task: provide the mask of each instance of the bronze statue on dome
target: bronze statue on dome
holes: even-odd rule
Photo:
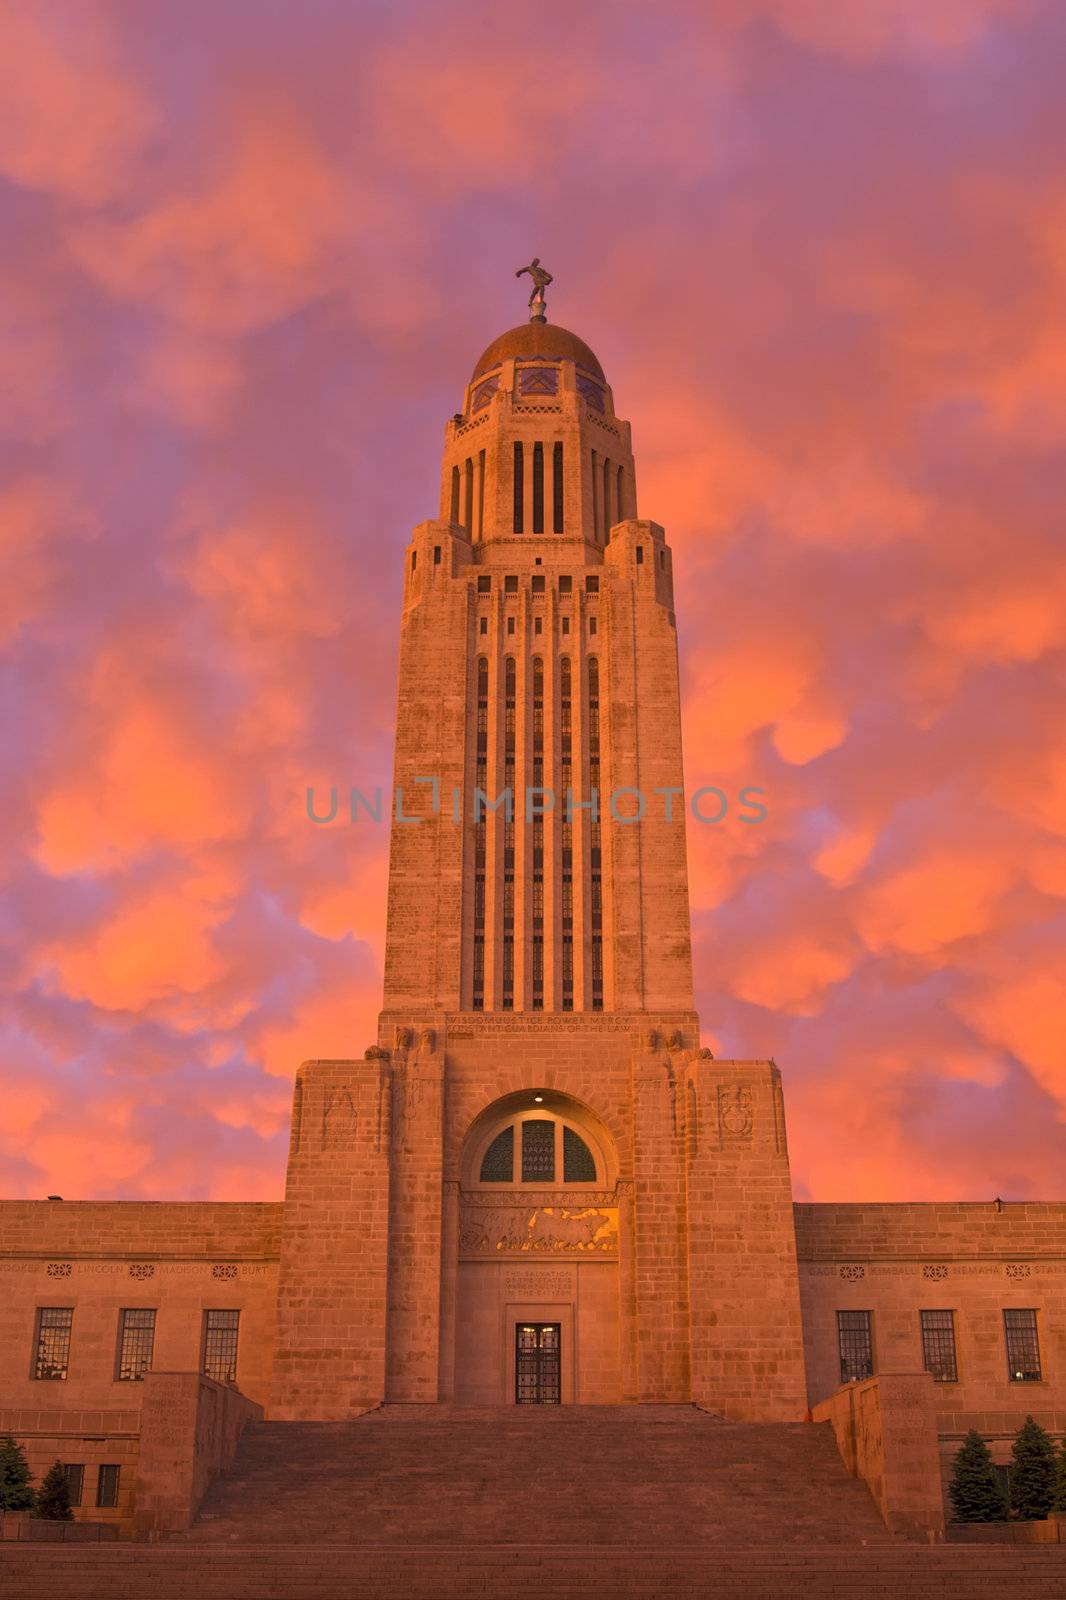
[[[528,303],[532,315],[531,320],[545,320],[545,289],[553,280],[552,275],[540,265],[540,258],[534,257],[529,265],[515,271],[516,278],[528,273],[532,279],[533,287]]]

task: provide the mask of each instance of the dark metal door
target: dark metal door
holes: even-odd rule
[[[521,1404],[559,1404],[561,1399],[560,1335],[562,1326],[558,1323],[546,1324],[522,1323],[516,1325],[516,1403]]]

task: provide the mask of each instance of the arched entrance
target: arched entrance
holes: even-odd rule
[[[484,1110],[469,1128],[462,1155],[458,1219],[455,1367],[455,1398],[472,1403],[532,1404],[615,1403],[621,1399],[619,1343],[619,1223],[617,1158],[611,1135],[590,1109],[567,1095],[545,1090],[510,1094]]]

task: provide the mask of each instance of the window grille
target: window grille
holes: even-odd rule
[[[1005,1334],[1009,1377],[1012,1382],[1040,1381],[1042,1377],[1037,1330],[1037,1318],[1035,1309],[1005,1309],[1004,1314]]]
[[[120,1474],[120,1466],[116,1464],[101,1464],[98,1469],[96,1504],[98,1508],[114,1507],[117,1505]]]
[[[44,1380],[67,1380],[73,1308],[41,1307],[38,1311],[38,1318],[34,1378]]]
[[[513,1183],[514,1152],[514,1128],[512,1123],[502,1130],[491,1143],[482,1160],[479,1181],[485,1183],[494,1182]]]
[[[837,1312],[841,1382],[846,1383],[863,1380],[872,1376],[873,1372],[871,1326],[871,1313],[864,1311],[841,1311]]]
[[[133,1308],[123,1310],[120,1315],[120,1340],[117,1379],[129,1381],[140,1381],[151,1367],[156,1313],[154,1309]]]
[[[576,1132],[564,1125],[563,1134],[564,1179],[566,1183],[596,1182],[595,1162],[588,1147]]]
[[[203,1369],[204,1375],[219,1382],[236,1382],[239,1310],[205,1310],[204,1317],[204,1350]]]
[[[922,1310],[920,1315],[924,1369],[932,1374],[936,1382],[957,1382],[957,1366],[953,1311]]]
[[[532,1119],[522,1122],[522,1183],[553,1183],[555,1178],[555,1122],[543,1119]]]

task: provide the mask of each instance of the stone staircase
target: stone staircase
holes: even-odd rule
[[[388,1406],[350,1423],[259,1423],[246,1430],[234,1469],[214,1485],[190,1534],[163,1544],[59,1547],[0,1546],[0,1600],[513,1600],[520,1594],[556,1600],[865,1600],[1009,1600],[1031,1592],[1046,1600],[1066,1600],[1066,1547],[922,1546],[887,1534],[865,1486],[847,1477],[827,1425],[732,1425],[690,1407],[498,1408]]]
[[[235,1468],[210,1489],[191,1537],[198,1542],[239,1543],[403,1542],[465,1544],[625,1545],[657,1542],[781,1544],[893,1544],[864,1484],[847,1476],[828,1425],[747,1425],[722,1422],[692,1406],[534,1407],[385,1406],[356,1421],[329,1423],[258,1423],[246,1429]]]

